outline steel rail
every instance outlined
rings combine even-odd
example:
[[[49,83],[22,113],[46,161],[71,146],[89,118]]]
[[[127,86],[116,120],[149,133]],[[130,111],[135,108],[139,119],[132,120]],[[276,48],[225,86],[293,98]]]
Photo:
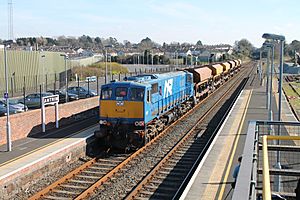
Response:
[[[186,117],[190,114],[196,109],[200,107],[201,105],[209,100],[209,97],[218,92],[222,87],[218,87],[214,92],[210,93],[206,98],[201,101],[195,106],[183,115],[177,120],[171,124],[154,138],[144,146],[131,155],[121,163],[112,169],[112,170],[102,177],[88,188],[76,197],[75,199],[83,199],[92,194],[94,190],[98,188],[111,178],[132,160],[143,152],[149,147],[153,144],[155,143],[166,134],[168,133],[168,130],[175,126],[180,121]],[[54,188],[67,181],[71,178],[76,176],[76,175],[96,162],[97,160],[95,157],[93,160],[89,161],[78,168],[69,173],[65,176],[47,187],[30,198],[30,200],[37,199],[41,198],[42,197],[46,194],[52,191]],[[228,81],[223,85],[223,86],[228,83]]]
[[[184,136],[169,152],[151,171],[152,172],[148,173],[146,177],[136,186],[134,190],[129,193],[126,198],[126,200],[133,199],[137,196],[142,188],[155,177],[156,172],[157,173],[163,168],[164,164],[168,162],[180,147],[182,147],[192,134],[193,136],[194,131],[204,120],[218,105],[225,97],[231,90],[231,89],[235,87],[234,83],[225,93],[209,110],[205,112],[205,114],[201,116],[198,122],[189,130],[188,131]],[[238,79],[237,82],[239,81]],[[205,149],[206,145],[204,148]]]
[[[154,138],[144,146],[138,150],[129,157],[124,161],[117,166],[111,171],[100,179],[100,180],[96,182],[89,188],[79,195],[76,199],[76,200],[83,199],[93,193],[94,190],[98,188],[102,185],[125,166],[132,160],[139,155],[156,142],[166,134],[167,134],[169,129],[174,126],[196,109],[205,102],[209,99],[208,97],[220,90],[223,87],[218,87],[214,92],[207,96],[204,100],[200,101],[197,105],[182,116],[177,120],[170,125],[163,131]],[[225,84],[229,83],[227,81]]]
[[[41,198],[46,194],[50,192],[55,188],[61,184],[69,180],[85,169],[94,164],[97,160],[97,158],[93,158],[93,159],[87,162],[69,173],[62,178],[53,183],[39,192],[37,193],[33,196],[28,199],[31,200],[37,200]]]

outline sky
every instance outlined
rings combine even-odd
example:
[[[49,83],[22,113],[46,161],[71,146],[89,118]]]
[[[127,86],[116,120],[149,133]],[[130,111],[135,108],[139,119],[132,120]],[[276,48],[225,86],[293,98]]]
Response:
[[[195,43],[199,40],[204,44],[228,44],[233,45],[236,40],[247,39],[256,47],[260,47],[264,40],[261,37],[263,33],[271,33],[284,35],[288,43],[294,40],[300,40],[300,11],[299,13],[300,4],[299,0],[219,0],[210,1],[206,0],[113,0],[28,0],[12,0],[13,4],[13,32],[14,38],[39,36],[56,37],[63,35],[68,36],[80,36],[84,34],[94,37],[98,36],[101,38],[114,37],[120,42],[127,40],[136,43],[147,37],[158,43],[182,42]],[[8,0],[0,0],[0,39],[8,39]]]

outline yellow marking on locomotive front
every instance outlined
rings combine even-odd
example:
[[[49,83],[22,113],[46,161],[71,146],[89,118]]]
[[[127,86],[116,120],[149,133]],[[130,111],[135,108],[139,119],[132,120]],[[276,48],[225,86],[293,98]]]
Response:
[[[144,114],[144,111],[143,102],[129,101],[106,100],[101,100],[100,103],[100,117],[107,118],[105,117],[114,118],[143,118]]]

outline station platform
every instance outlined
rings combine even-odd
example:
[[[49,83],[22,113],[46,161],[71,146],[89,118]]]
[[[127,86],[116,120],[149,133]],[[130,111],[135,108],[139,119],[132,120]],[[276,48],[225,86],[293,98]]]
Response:
[[[0,197],[7,197],[6,200],[10,196],[12,191],[16,192],[17,191],[26,188],[31,184],[34,184],[34,177],[42,177],[46,175],[48,170],[53,171],[63,163],[67,163],[73,160],[78,160],[79,157],[85,155],[87,150],[87,145],[93,135],[94,131],[98,129],[97,120],[95,117],[95,119],[85,120],[77,124],[85,129],[78,131],[71,125],[59,129],[44,133],[39,134],[33,137],[29,137],[12,142],[12,151],[8,152],[6,150],[6,145],[0,146]],[[50,167],[48,163],[52,163]],[[28,181],[31,179],[32,177],[32,181]]]
[[[192,200],[197,199],[216,199],[220,200],[231,199],[233,193],[231,183],[234,182],[233,173],[234,169],[238,164],[238,158],[242,155],[248,127],[248,122],[251,120],[268,120],[268,112],[266,106],[267,95],[266,94],[266,85],[261,85],[257,76],[253,75],[255,77],[250,77],[246,86],[240,95],[223,124],[208,151],[203,158],[189,182],[180,199]],[[284,95],[283,94],[282,103],[282,121],[297,121]],[[274,81],[273,94],[272,101],[273,119],[277,119],[278,98],[277,87],[277,82]]]

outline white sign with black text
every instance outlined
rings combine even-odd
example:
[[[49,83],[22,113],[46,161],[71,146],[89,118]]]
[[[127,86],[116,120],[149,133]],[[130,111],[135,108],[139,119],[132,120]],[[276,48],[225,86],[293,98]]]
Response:
[[[42,119],[42,132],[44,132],[46,131],[45,116],[45,106],[48,105],[55,105],[55,114],[56,128],[59,128],[59,120],[58,107],[59,99],[59,95],[54,95],[50,96],[42,97],[42,103],[41,107],[42,117],[41,115]]]

